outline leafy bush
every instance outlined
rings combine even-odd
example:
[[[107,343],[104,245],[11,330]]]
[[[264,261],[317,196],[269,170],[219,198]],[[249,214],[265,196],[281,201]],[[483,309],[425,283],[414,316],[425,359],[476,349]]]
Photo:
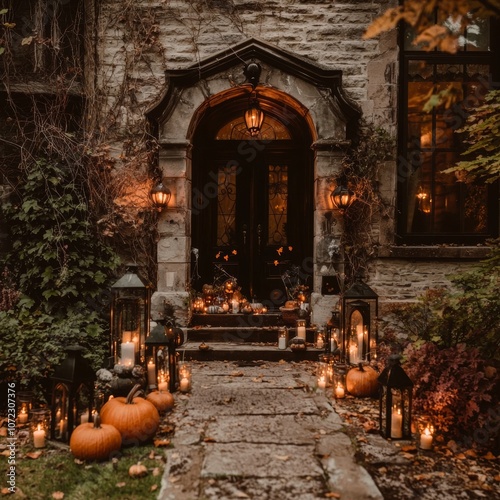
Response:
[[[429,289],[415,303],[395,306],[390,309],[395,319],[392,328],[406,333],[408,340],[419,343],[430,341],[443,348],[448,348],[463,344],[478,349],[484,358],[500,361],[500,302],[498,298],[500,294],[500,248],[496,244],[492,249],[490,257],[479,264],[474,270],[452,278],[454,289]]]
[[[406,361],[404,369],[414,383],[414,411],[418,414],[430,415],[434,425],[441,434],[451,437],[473,436],[474,431],[482,430],[482,436],[488,435],[491,439],[498,436],[498,426],[491,426],[491,410],[499,403],[499,381],[498,372],[481,358],[478,349],[467,347],[463,344],[447,348],[440,348],[432,342],[427,342],[422,345],[411,344],[403,351]],[[498,425],[498,415],[496,421]]]
[[[3,205],[2,210],[10,232],[11,249],[3,264],[8,270],[2,276],[2,308],[0,312],[0,350],[3,355],[0,364],[0,379],[15,380],[22,386],[42,392],[53,369],[65,355],[65,347],[76,343],[87,349],[88,358],[96,369],[101,366],[108,347],[107,327],[109,302],[107,297],[112,276],[119,260],[114,252],[99,239],[85,197],[85,191],[76,174],[69,167],[42,159],[37,161],[26,171],[16,200]]]

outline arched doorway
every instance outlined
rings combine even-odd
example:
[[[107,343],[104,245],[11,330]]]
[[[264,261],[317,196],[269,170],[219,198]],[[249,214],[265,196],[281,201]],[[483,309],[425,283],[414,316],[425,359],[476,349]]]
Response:
[[[282,276],[291,270],[298,271],[302,283],[312,286],[313,258],[313,153],[310,147],[313,141],[308,123],[290,103],[290,97],[273,89],[257,87],[258,102],[266,115],[259,136],[251,137],[243,123],[243,115],[248,103],[249,91],[214,99],[217,105],[207,106],[197,124],[192,140],[192,246],[197,249],[197,266],[192,275],[194,288],[200,289],[204,283],[217,283],[229,276],[235,277],[242,292],[248,299],[256,299],[272,309],[279,307],[287,298]]]

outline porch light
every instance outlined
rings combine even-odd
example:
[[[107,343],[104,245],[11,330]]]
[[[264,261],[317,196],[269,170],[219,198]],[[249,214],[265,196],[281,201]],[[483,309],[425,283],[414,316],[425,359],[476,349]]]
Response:
[[[355,198],[354,193],[345,186],[340,183],[330,195],[333,204],[339,211],[344,212],[351,205]]]
[[[244,118],[247,129],[252,137],[254,137],[258,135],[261,129],[262,124],[264,119],[264,113],[260,108],[256,97],[251,100],[249,108],[244,114]]]
[[[168,204],[171,198],[171,191],[161,182],[153,187],[150,192],[150,196],[154,206],[160,211],[168,206]]]
[[[255,62],[251,62],[243,69],[248,82],[253,86],[248,109],[244,112],[244,119],[246,127],[252,137],[258,136],[262,126],[264,118],[264,114],[259,105],[256,94],[255,89],[258,84],[261,72],[261,68],[259,64]]]

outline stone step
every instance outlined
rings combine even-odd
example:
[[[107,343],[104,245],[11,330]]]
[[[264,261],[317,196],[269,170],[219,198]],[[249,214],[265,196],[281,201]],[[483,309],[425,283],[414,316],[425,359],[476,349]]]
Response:
[[[208,350],[199,350],[200,342],[191,340],[185,343],[176,350],[180,355],[180,360],[190,361],[194,360],[201,361],[245,361],[249,362],[256,361],[300,361],[304,360],[315,361],[319,360],[319,356],[324,353],[324,349],[316,349],[313,344],[308,343],[306,351],[293,351],[289,348],[283,350],[278,348],[277,343],[270,343],[232,342],[204,342],[208,346]]]
[[[187,340],[195,342],[228,342],[243,343],[254,342],[277,343],[279,331],[284,327],[223,327],[201,326],[187,329]],[[316,329],[308,328],[306,331],[306,341],[312,344],[315,340]],[[289,340],[296,335],[294,328],[287,328]]]

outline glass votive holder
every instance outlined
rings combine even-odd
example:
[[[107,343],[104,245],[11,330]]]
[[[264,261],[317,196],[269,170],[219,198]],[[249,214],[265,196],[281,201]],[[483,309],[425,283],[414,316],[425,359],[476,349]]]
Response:
[[[192,379],[191,364],[184,362],[179,362],[179,390],[182,392],[191,392],[191,383]]]
[[[326,354],[320,354],[319,358],[319,362],[323,363],[327,365],[327,377],[326,382],[328,387],[332,386],[333,382],[334,372],[334,357],[333,355],[329,353],[324,353]]]
[[[278,349],[283,350],[287,349],[288,343],[288,331],[286,327],[282,327],[284,328],[280,328],[278,335]]]
[[[328,384],[328,380],[329,376],[328,371],[328,364],[320,361],[319,363],[318,361],[316,368],[317,384],[317,388],[320,390],[325,390]]]
[[[433,443],[434,427],[429,417],[424,416],[417,419],[417,430],[419,437],[419,447],[424,450],[428,450],[432,449]]]
[[[17,418],[19,424],[26,424],[29,420],[31,416],[34,395],[32,391],[21,391],[16,394],[17,410]]]
[[[347,364],[338,363],[334,365],[333,382],[333,397],[336,399],[341,399],[345,398],[346,392],[346,378],[347,372],[349,368]]]
[[[46,408],[42,408],[38,409],[33,409],[31,415],[30,427],[31,435],[32,442],[35,448],[44,448],[46,445],[46,441],[50,434],[51,414],[50,409]]]

